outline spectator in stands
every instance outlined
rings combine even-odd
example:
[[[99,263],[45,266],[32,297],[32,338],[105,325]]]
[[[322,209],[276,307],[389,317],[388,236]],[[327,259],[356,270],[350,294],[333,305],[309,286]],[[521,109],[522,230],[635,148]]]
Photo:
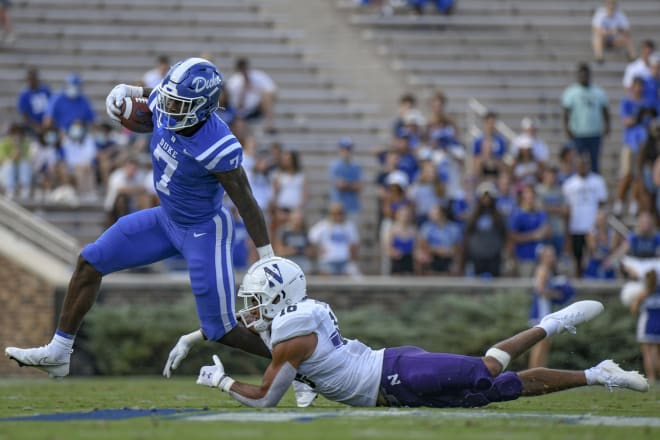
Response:
[[[659,218],[660,208],[660,125],[657,119],[649,124],[647,138],[644,142],[641,147],[637,173],[641,178],[641,185],[638,192],[639,204],[643,210],[654,212],[656,219]]]
[[[234,270],[243,271],[247,270],[251,263],[258,258],[252,255],[252,249],[256,255],[256,249],[247,231],[245,224],[236,207],[232,201],[230,209],[234,223],[234,239],[232,242],[232,261]]]
[[[413,212],[411,206],[402,206],[395,214],[394,220],[385,237],[385,241],[387,248],[387,254],[390,260],[390,275],[412,275],[415,271],[414,257],[417,243],[417,230],[414,223]]]
[[[577,173],[565,181],[561,188],[569,208],[569,226],[568,230],[571,237],[571,246],[573,254],[575,267],[575,276],[583,276],[583,260],[586,243],[586,235],[593,230],[599,208],[607,202],[608,195],[604,179],[600,175],[589,171],[588,159],[580,155],[577,159]]]
[[[397,116],[394,121],[393,126],[393,136],[400,137],[402,133],[403,129],[405,125],[404,119],[409,112],[413,110],[417,110],[417,102],[416,98],[413,94],[407,93],[400,97],[399,101],[398,112]]]
[[[636,58],[633,40],[630,31],[630,25],[627,17],[623,11],[618,7],[616,0],[605,0],[605,4],[597,9],[594,14],[592,20],[592,45],[595,60],[601,64],[604,60],[603,55],[604,49],[616,49],[625,48],[629,60]]]
[[[539,256],[538,263],[534,271],[534,287],[532,305],[529,318],[531,326],[537,325],[547,315],[553,312],[553,304],[562,298],[563,294],[554,284],[554,280],[557,276],[557,257],[555,254],[555,249],[551,246],[540,246],[538,252]],[[550,340],[546,338],[533,346],[529,352],[529,363],[528,368],[539,368],[548,366],[548,356],[550,353]]]
[[[73,120],[62,139],[62,150],[65,162],[69,172],[74,177],[77,190],[81,201],[92,202],[97,201],[95,171],[94,167],[96,159],[96,145],[85,123],[80,120]]]
[[[346,213],[347,217],[357,223],[360,211],[360,193],[362,186],[362,170],[359,164],[353,160],[353,154],[354,144],[352,139],[348,137],[343,137],[338,141],[339,157],[330,164],[329,169],[330,191],[330,200],[333,202],[340,202],[343,206]]]
[[[402,118],[403,125],[399,131],[398,136],[400,138],[405,138],[411,151],[416,150],[426,135],[426,120],[421,111],[417,109],[411,109]]]
[[[269,175],[270,163],[269,152],[266,150],[260,150],[255,153],[255,157],[253,166],[245,169],[255,199],[266,216],[267,222],[269,222],[272,216],[270,207],[272,203],[273,193],[273,185],[270,173]]]
[[[166,55],[162,54],[157,57],[156,62],[156,66],[145,73],[142,78],[142,83],[143,87],[151,88],[155,88],[160,85],[161,81],[167,73],[170,68],[170,58]]]
[[[291,212],[288,220],[278,232],[274,239],[273,246],[277,255],[291,260],[297,263],[304,272],[312,272],[312,259],[315,255],[315,250],[313,245],[310,240],[303,212],[302,210],[297,209]]]
[[[329,205],[328,216],[312,226],[309,232],[310,242],[315,246],[319,273],[323,275],[358,275],[357,260],[359,248],[359,237],[356,225],[345,217],[343,206],[336,202]]]
[[[570,143],[563,145],[560,150],[559,157],[559,161],[557,179],[559,184],[562,185],[569,178],[575,174],[575,164],[576,160],[575,156],[575,150],[574,146]]]
[[[22,125],[17,123],[12,123],[9,127],[6,136],[0,140],[0,173],[2,177],[2,183],[4,187],[5,196],[10,199],[14,198],[18,195],[22,201],[29,198],[31,194],[31,189],[32,171],[30,163],[30,143],[26,131]],[[17,193],[17,187],[21,191]]]
[[[13,28],[12,20],[9,11],[11,4],[11,0],[0,0],[0,26],[2,26],[2,40],[4,44],[9,45],[13,44],[16,38]]]
[[[130,213],[143,208],[140,204],[140,198],[146,193],[144,172],[140,168],[136,157],[127,157],[122,165],[111,173],[108,181],[106,195],[104,202],[104,207],[107,217],[107,226],[114,224],[119,218]]]
[[[415,181],[419,170],[419,166],[415,155],[412,150],[408,134],[393,138],[392,148],[399,156],[397,167],[398,169],[406,174],[409,183]]]
[[[511,143],[510,154],[514,157],[516,157],[520,148],[521,143],[526,144],[531,143],[532,154],[535,162],[542,168],[547,162],[549,158],[549,152],[546,143],[538,137],[538,122],[534,119],[530,117],[524,117],[521,121],[521,132]]]
[[[608,225],[606,210],[600,210],[597,215],[594,227],[587,235],[586,239],[587,253],[588,258],[584,274],[584,278],[610,280],[616,277],[615,267],[616,259],[616,249],[618,248],[619,234]]]
[[[385,201],[388,196],[388,190],[387,177],[392,172],[398,170],[399,158],[399,154],[394,151],[388,151],[382,155],[381,169],[376,176],[375,182],[377,186],[378,196],[378,225],[380,226],[384,217],[384,213]]]
[[[579,63],[577,70],[577,82],[566,89],[562,96],[562,106],[564,110],[564,128],[568,137],[574,144],[579,154],[588,155],[591,165],[591,170],[595,173],[599,173],[599,166],[600,148],[603,137],[608,135],[610,131],[610,120],[607,95],[601,88],[593,84],[591,80],[591,72],[589,66],[584,63]]]
[[[240,58],[236,60],[235,68],[236,72],[227,80],[226,88],[231,106],[235,111],[237,117],[243,119],[254,122],[263,119],[266,131],[271,133],[274,129],[274,107],[277,88],[275,83],[268,74],[261,70],[250,68],[248,58]]]
[[[93,128],[93,135],[97,152],[96,156],[98,179],[102,186],[106,187],[111,172],[119,166],[118,162],[124,158],[122,145],[119,144],[112,125],[106,122],[100,124],[96,124]]]
[[[380,224],[378,240],[381,245],[381,271],[384,275],[390,273],[389,266],[388,249],[387,238],[389,229],[394,221],[397,210],[404,206],[410,207],[412,203],[408,198],[406,192],[409,185],[409,180],[406,174],[400,170],[394,170],[387,175],[385,181],[385,189],[380,208],[382,215],[382,220]]]
[[[478,276],[486,276],[499,277],[502,269],[502,251],[507,241],[507,228],[505,220],[496,207],[495,202],[497,195],[497,189],[492,182],[487,181],[480,184],[476,190],[477,198],[476,205],[467,222],[465,228],[464,252],[465,262],[471,266],[469,271]]]
[[[94,123],[96,117],[90,100],[83,94],[82,89],[83,82],[81,76],[76,73],[72,73],[67,77],[64,89],[51,97],[44,121],[45,126],[53,126],[60,130],[67,132],[74,121],[80,121],[86,125]]]
[[[623,77],[623,86],[625,90],[631,89],[634,77],[640,77],[645,80],[651,76],[650,59],[655,49],[655,45],[654,41],[646,39],[641,43],[640,52],[640,56],[626,66]]]
[[[617,250],[617,255],[622,255],[626,254],[638,258],[647,259],[660,257],[660,234],[653,216],[649,211],[640,211],[636,222],[634,231],[630,233],[626,239]]]
[[[616,196],[612,210],[614,215],[621,216],[623,212],[623,205],[626,200],[628,191],[632,186],[634,181],[636,168],[634,165],[638,162],[638,155],[641,145],[647,137],[647,126],[652,116],[648,113],[654,113],[655,109],[645,108],[643,99],[644,81],[641,77],[635,78],[627,96],[622,99],[620,105],[620,116],[624,127],[623,138],[623,146],[620,156],[620,172]],[[629,204],[629,213],[634,217],[637,213],[638,207],[637,200],[633,197]]]
[[[273,180],[273,191],[274,213],[273,226],[274,230],[287,221],[289,213],[295,209],[301,209],[304,207],[307,197],[306,179],[300,161],[298,152],[294,150],[287,150],[282,153],[280,165],[278,170],[275,174]]]
[[[547,167],[543,172],[543,177],[541,183],[536,187],[536,191],[541,207],[548,215],[548,223],[550,228],[549,241],[555,250],[555,254],[559,259],[564,253],[564,248],[566,232],[566,227],[569,213],[567,204],[557,177],[558,171],[557,167]]]
[[[503,172],[498,175],[496,183],[496,189],[493,195],[496,197],[496,208],[507,222],[517,203],[516,197],[515,198],[511,180],[511,176],[509,172]]]
[[[421,273],[446,274],[458,274],[459,265],[462,260],[463,242],[463,234],[459,225],[453,222],[449,221],[445,209],[436,205],[431,208],[429,215],[429,219],[421,227],[419,234],[419,245],[417,255],[417,260]]]
[[[530,185],[524,185],[519,193],[519,201],[518,206],[513,212],[509,220],[509,228],[510,236],[513,247],[513,256],[515,260],[517,275],[524,277],[529,277],[533,275],[536,264],[537,252],[537,247],[541,244],[549,237],[550,230],[547,212],[539,208],[537,199],[534,187]]]
[[[512,170],[515,186],[518,187],[525,185],[536,185],[541,168],[534,158],[533,151],[533,139],[527,136],[517,141],[519,142],[517,152],[514,159]]]
[[[424,14],[426,7],[429,2],[433,3],[437,11],[442,14],[449,15],[454,11],[455,4],[455,0],[407,0],[409,4],[416,13],[420,15]]]
[[[36,202],[43,202],[45,197],[55,186],[56,169],[57,163],[61,160],[62,156],[60,145],[59,135],[57,131],[51,128],[42,131],[37,140],[33,143],[31,157],[31,164],[33,179],[34,192],[33,196]]]
[[[460,135],[458,125],[453,117],[449,115],[446,111],[448,101],[446,95],[441,91],[437,91],[433,96],[430,103],[431,113],[429,118],[428,135],[434,147],[441,148],[446,148],[457,144],[461,144],[460,139]]]
[[[38,70],[34,67],[30,67],[26,73],[26,85],[19,94],[17,100],[17,108],[22,118],[22,122],[31,135],[36,137],[40,135],[44,119],[48,106],[51,94],[50,90],[48,86],[40,82]]]
[[[660,114],[660,52],[653,52],[649,59],[650,69],[650,76],[644,80],[644,84],[643,95],[644,107],[655,109],[657,114]]]
[[[472,172],[471,170],[472,179],[478,182],[484,179],[490,179],[495,180],[504,167],[503,158],[507,151],[507,143],[503,136],[497,132],[496,128],[497,118],[497,114],[493,112],[487,112],[483,118],[482,134],[474,140],[472,150],[473,155]]]
[[[442,206],[446,207],[449,201],[445,198],[444,189],[444,185],[439,181],[435,166],[433,162],[429,160],[425,160],[421,162],[421,169],[419,178],[415,183],[411,185],[408,191],[408,196],[414,205],[415,209],[415,222],[419,227],[429,219],[429,215],[432,209],[437,206]]]

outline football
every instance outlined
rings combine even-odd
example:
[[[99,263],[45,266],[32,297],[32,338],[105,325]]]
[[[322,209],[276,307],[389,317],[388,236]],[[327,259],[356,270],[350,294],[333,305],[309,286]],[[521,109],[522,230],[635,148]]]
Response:
[[[154,127],[153,122],[153,114],[149,107],[147,98],[141,97],[137,98],[125,97],[120,109],[121,109],[120,121],[121,125],[134,132],[141,133],[148,133],[152,132]]]

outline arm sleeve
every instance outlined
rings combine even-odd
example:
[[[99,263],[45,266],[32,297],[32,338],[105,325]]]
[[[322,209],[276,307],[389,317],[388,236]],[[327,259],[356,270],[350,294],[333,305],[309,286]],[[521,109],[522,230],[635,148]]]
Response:
[[[240,394],[230,390],[228,394],[241,403],[247,406],[260,408],[273,407],[280,401],[292,383],[296,376],[296,370],[291,364],[287,362],[280,369],[276,374],[274,379],[265,396],[259,399],[253,399],[245,397]]]

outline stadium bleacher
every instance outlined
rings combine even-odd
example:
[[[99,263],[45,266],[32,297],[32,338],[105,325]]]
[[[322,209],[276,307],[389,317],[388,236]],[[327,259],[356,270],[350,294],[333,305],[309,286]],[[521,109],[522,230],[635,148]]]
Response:
[[[303,164],[311,184],[310,223],[319,218],[327,200],[327,159],[334,157],[336,141],[342,135],[351,135],[359,147],[355,153],[367,171],[365,179],[371,183],[376,170],[372,147],[386,138],[399,94],[411,90],[424,102],[435,90],[442,89],[450,100],[450,111],[465,121],[467,99],[476,98],[487,107],[496,109],[505,123],[517,131],[522,116],[536,116],[541,122],[540,134],[553,149],[563,142],[558,99],[564,87],[572,82],[576,61],[591,59],[589,18],[599,1],[483,0],[460,0],[454,16],[426,15],[420,18],[401,11],[387,18],[357,9],[353,1],[216,0],[14,0],[12,14],[19,39],[10,47],[0,48],[0,123],[15,119],[15,97],[22,84],[26,66],[39,66],[43,80],[57,90],[70,70],[80,71],[85,81],[85,92],[91,97],[99,115],[104,116],[103,101],[108,90],[117,82],[136,82],[152,66],[157,54],[166,53],[173,59],[210,52],[225,75],[231,73],[236,56],[248,56],[254,67],[266,70],[279,86],[276,124],[280,133],[274,138],[303,152]],[[622,54],[610,54],[604,66],[594,66],[594,80],[609,93],[614,130],[606,143],[603,163],[605,175],[613,176],[617,168],[620,134],[616,108],[622,93],[620,82],[625,62]],[[40,214],[86,242],[101,230],[100,205],[90,210],[43,210]],[[660,42],[657,20],[660,3],[650,0],[632,0],[625,3],[635,39],[652,38]],[[374,260],[378,252],[374,235],[376,212],[374,188],[368,187],[363,194],[365,208],[362,217],[364,268],[367,273],[375,270]]]

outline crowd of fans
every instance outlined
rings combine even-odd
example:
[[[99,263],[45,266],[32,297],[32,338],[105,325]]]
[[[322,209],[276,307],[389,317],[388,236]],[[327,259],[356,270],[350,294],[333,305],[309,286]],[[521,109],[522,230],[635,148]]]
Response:
[[[594,83],[588,63],[578,64],[575,83],[568,86],[561,96],[566,138],[547,143],[538,136],[539,123],[532,115],[522,118],[518,135],[510,140],[498,132],[498,113],[486,111],[477,137],[462,132],[456,119],[447,112],[447,98],[440,90],[426,103],[420,103],[413,94],[402,95],[393,124],[391,142],[376,155],[381,168],[374,183],[378,188],[377,236],[382,273],[395,275],[534,276],[543,249],[552,247],[557,265],[574,276],[607,279],[618,276],[617,260],[625,253],[655,255],[660,245],[645,251],[632,243],[650,243],[660,211],[659,108],[660,59],[652,40],[641,43],[640,56],[625,68],[619,112],[623,133],[620,179],[611,203],[600,169],[601,143],[611,130],[608,96]],[[57,93],[40,81],[37,68],[26,71],[26,85],[16,98],[21,121],[11,124],[0,142],[1,191],[9,198],[61,204],[102,203],[110,224],[126,213],[158,204],[151,175],[147,135],[138,135],[98,119],[85,93],[83,78],[72,72]],[[307,225],[308,188],[301,153],[277,142],[262,146],[261,133],[276,133],[275,114],[278,87],[266,72],[252,68],[246,58],[236,60],[234,72],[226,78],[220,113],[244,147],[244,166],[257,201],[266,214],[276,253],[298,262],[307,272],[359,275],[360,225],[365,220],[360,191],[367,183],[354,156],[354,141],[346,136],[337,140],[337,158],[328,165],[329,186],[326,216],[315,225]],[[608,1],[593,17],[594,57],[601,63],[606,49],[625,48],[628,57],[635,57],[629,24],[615,2]],[[236,211],[235,267],[244,269],[256,256]],[[451,13],[454,1],[412,1],[398,3],[385,1],[362,1],[363,6],[408,6],[422,13],[432,2],[440,12]],[[162,54],[139,81],[146,87],[157,87],[170,66],[170,58]],[[623,217],[625,204],[629,218],[637,218],[637,231],[629,238],[609,225],[607,214]]]

